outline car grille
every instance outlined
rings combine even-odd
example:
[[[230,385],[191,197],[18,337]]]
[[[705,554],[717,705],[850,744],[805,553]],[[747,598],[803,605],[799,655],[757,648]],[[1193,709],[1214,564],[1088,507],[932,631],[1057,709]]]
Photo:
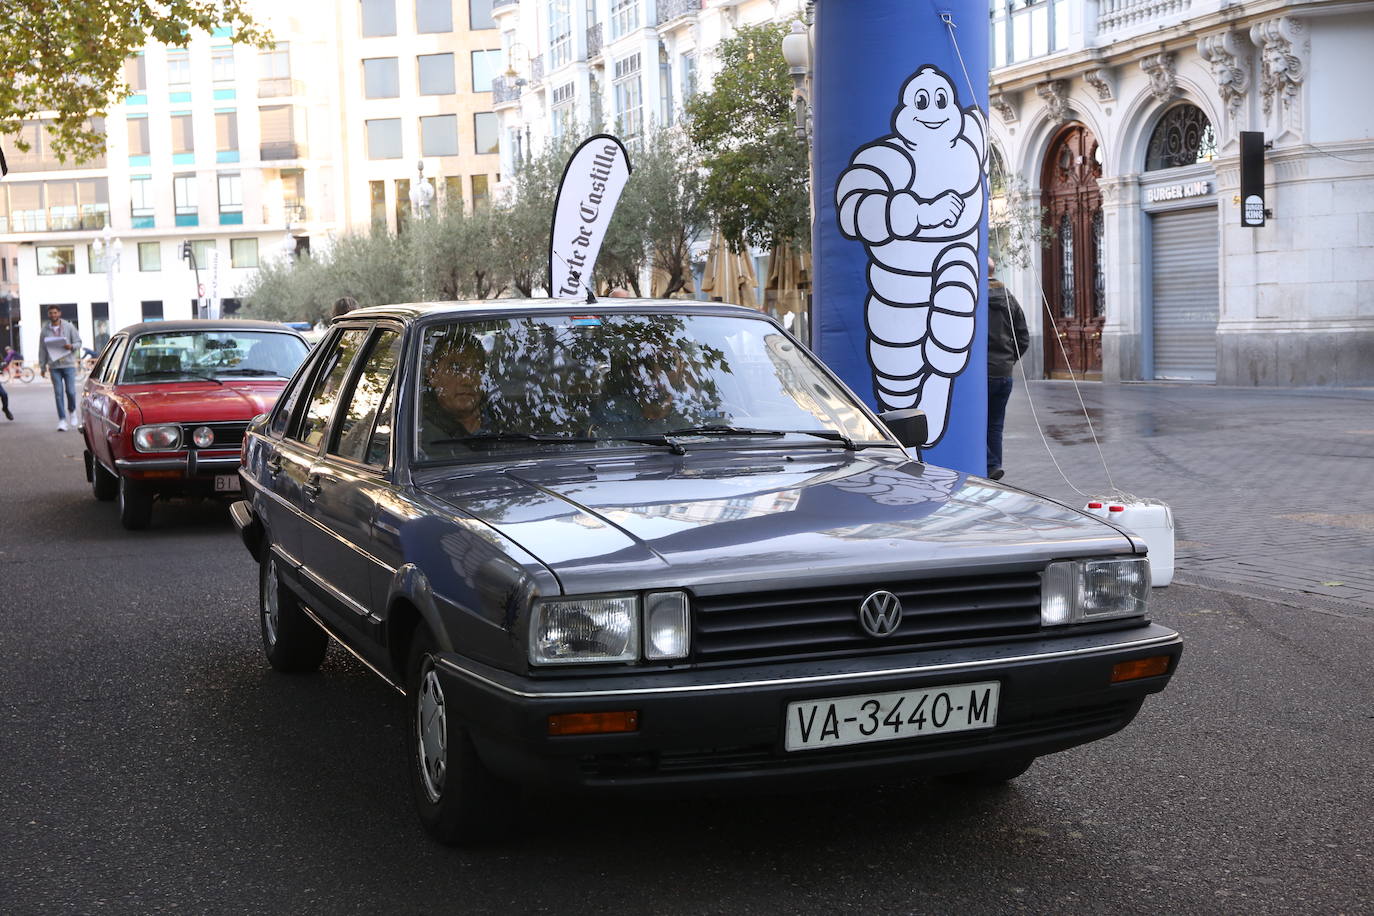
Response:
[[[244,421],[232,422],[186,423],[180,424],[183,434],[182,439],[183,443],[190,443],[193,431],[201,427],[208,427],[214,431],[214,443],[208,448],[215,449],[238,449],[242,443],[248,423]]]
[[[742,659],[762,659],[813,654],[883,652],[916,646],[1034,633],[1040,628],[1040,572],[1025,572],[933,579],[902,583],[701,597],[693,599],[693,659],[699,662]],[[858,611],[865,597],[880,588],[891,592],[901,599],[903,614],[897,632],[885,637],[870,637],[861,626]]]

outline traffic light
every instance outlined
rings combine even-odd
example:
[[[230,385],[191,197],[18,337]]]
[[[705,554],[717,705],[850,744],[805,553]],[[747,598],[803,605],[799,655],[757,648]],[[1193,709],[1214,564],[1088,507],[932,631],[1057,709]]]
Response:
[[[181,259],[188,260],[192,258],[192,245],[190,241],[186,240],[181,244],[180,255]]]

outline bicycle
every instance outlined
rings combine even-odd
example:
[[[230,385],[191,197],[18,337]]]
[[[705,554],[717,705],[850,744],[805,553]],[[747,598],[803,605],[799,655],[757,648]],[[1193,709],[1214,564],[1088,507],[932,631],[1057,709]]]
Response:
[[[0,378],[8,382],[18,381],[27,384],[31,383],[36,375],[32,368],[24,365],[18,359],[3,367],[5,368],[0,372]]]

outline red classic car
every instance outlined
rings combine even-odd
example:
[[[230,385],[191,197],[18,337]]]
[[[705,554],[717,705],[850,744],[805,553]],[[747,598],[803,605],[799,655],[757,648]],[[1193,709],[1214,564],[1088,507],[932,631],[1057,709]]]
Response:
[[[118,498],[121,522],[128,530],[148,527],[155,497],[231,495],[240,491],[238,471],[244,430],[252,418],[269,410],[309,349],[303,338],[286,326],[270,322],[239,320],[187,320],[134,324],[118,332],[104,348],[85,385],[79,415],[85,441],[85,470],[96,499],[107,501]]]

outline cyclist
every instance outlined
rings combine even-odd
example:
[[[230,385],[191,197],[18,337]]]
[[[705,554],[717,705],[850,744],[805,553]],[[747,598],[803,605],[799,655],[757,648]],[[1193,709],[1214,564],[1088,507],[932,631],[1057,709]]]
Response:
[[[11,347],[6,346],[3,359],[0,363],[0,381],[8,374],[10,365],[19,359],[17,352]],[[8,420],[13,420],[13,416],[9,408],[9,399],[2,382],[0,382],[0,410]]]

